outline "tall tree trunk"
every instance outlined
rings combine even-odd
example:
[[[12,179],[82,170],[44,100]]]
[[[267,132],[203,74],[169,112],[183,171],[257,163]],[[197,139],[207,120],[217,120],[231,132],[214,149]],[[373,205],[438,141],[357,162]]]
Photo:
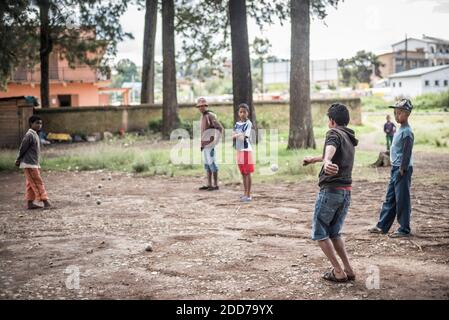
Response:
[[[43,108],[47,108],[50,106],[49,91],[49,57],[52,50],[52,45],[50,36],[49,17],[49,9],[50,5],[49,0],[41,0],[37,3],[39,4],[40,18],[40,59],[41,79],[40,83],[41,105]]]
[[[174,13],[175,9],[173,0],[164,0],[162,3],[162,20],[163,28],[162,33],[163,55],[163,103],[162,126],[162,133],[164,138],[168,139],[172,130],[174,130],[179,125],[178,108],[177,98],[176,75],[175,52],[175,40],[174,17]]]
[[[141,98],[141,103],[154,103],[154,82],[155,70],[154,66],[155,46],[155,40],[157,24],[157,18],[158,0],[146,0],[146,9],[145,18],[144,35],[143,52],[142,75]]]
[[[310,54],[310,0],[291,0],[291,55],[290,88],[290,126],[288,146],[289,149],[306,148],[316,148],[314,136],[311,112],[310,89],[310,68],[309,64]]]
[[[246,0],[229,0],[229,14],[231,30],[232,60],[233,93],[234,113],[234,120],[238,121],[238,105],[241,103],[247,103],[250,108],[250,113],[249,117],[252,122],[255,129],[257,128],[256,119],[256,113],[253,104],[251,70],[248,38]]]

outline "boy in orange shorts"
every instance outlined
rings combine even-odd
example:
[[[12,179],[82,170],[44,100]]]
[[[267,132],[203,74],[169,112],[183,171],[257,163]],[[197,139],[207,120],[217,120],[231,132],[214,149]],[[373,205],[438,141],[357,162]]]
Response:
[[[30,209],[50,208],[51,207],[40,172],[39,158],[40,156],[40,140],[38,133],[42,128],[42,120],[37,116],[31,116],[29,119],[29,124],[30,128],[25,135],[20,146],[18,156],[15,162],[15,165],[23,169],[26,177],[26,192],[27,208]],[[34,204],[34,201],[43,201],[44,207]]]
[[[244,195],[239,199],[243,202],[249,202],[252,200],[251,195],[251,175],[254,171],[254,161],[252,155],[252,147],[250,141],[252,126],[252,122],[248,119],[249,113],[249,108],[247,104],[243,103],[239,105],[239,110],[238,112],[240,120],[234,125],[233,139],[235,139],[235,144],[237,151],[237,163],[243,178],[244,188]]]

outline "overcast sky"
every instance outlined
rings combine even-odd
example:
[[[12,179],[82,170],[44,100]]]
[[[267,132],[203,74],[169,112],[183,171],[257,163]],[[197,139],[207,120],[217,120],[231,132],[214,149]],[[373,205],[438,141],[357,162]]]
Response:
[[[410,37],[421,38],[423,34],[449,40],[449,0],[346,0],[336,9],[329,9],[329,14],[325,21],[326,25],[321,21],[313,20],[311,27],[311,59],[317,59],[350,57],[360,50],[372,51],[376,53],[382,53],[391,50],[391,44],[404,39],[406,34]],[[124,30],[133,34],[135,38],[119,44],[117,60],[124,58],[132,59],[138,66],[142,65],[142,53],[144,18],[144,10],[140,11],[135,7],[131,7],[121,20]],[[262,34],[269,39],[272,45],[270,53],[282,58],[290,58],[290,23],[283,26],[277,25],[266,27]],[[156,55],[157,60],[161,61],[161,20],[159,16],[158,25]],[[249,20],[249,33],[250,43],[256,35],[261,36],[258,27]],[[178,43],[176,50],[181,49]]]

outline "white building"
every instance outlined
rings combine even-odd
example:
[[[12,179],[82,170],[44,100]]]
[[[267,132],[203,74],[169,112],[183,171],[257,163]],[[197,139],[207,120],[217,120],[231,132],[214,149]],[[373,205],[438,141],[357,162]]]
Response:
[[[414,69],[389,75],[389,80],[392,97],[416,97],[416,96],[428,93],[436,93],[449,90],[449,65],[441,65],[443,66],[438,66]]]
[[[392,45],[393,52],[408,51],[416,52],[424,54],[424,58],[428,60],[428,66],[435,66],[440,65],[449,64],[449,40],[441,39],[424,35],[423,35],[422,39],[412,38],[407,38],[407,40],[403,40]]]
[[[324,60],[310,60],[310,77],[311,83],[323,85],[327,86],[330,85],[338,86],[338,63],[337,59],[328,59]],[[272,62],[264,63],[263,80],[264,84],[283,83],[289,83],[290,79],[290,61],[284,61],[282,62]]]

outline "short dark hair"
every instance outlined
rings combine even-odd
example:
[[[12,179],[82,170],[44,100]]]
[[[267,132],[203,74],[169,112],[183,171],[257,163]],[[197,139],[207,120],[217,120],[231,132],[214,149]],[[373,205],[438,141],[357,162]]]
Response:
[[[248,113],[250,112],[250,108],[249,107],[246,103],[242,103],[240,104],[239,105],[238,110],[241,110],[239,109],[244,108]]]
[[[36,116],[34,115],[30,117],[28,121],[30,128],[32,124],[37,121],[42,120],[39,116]]]
[[[338,126],[346,126],[350,123],[350,118],[348,109],[345,105],[338,103],[333,103],[328,110],[327,114],[330,120],[334,120]]]

